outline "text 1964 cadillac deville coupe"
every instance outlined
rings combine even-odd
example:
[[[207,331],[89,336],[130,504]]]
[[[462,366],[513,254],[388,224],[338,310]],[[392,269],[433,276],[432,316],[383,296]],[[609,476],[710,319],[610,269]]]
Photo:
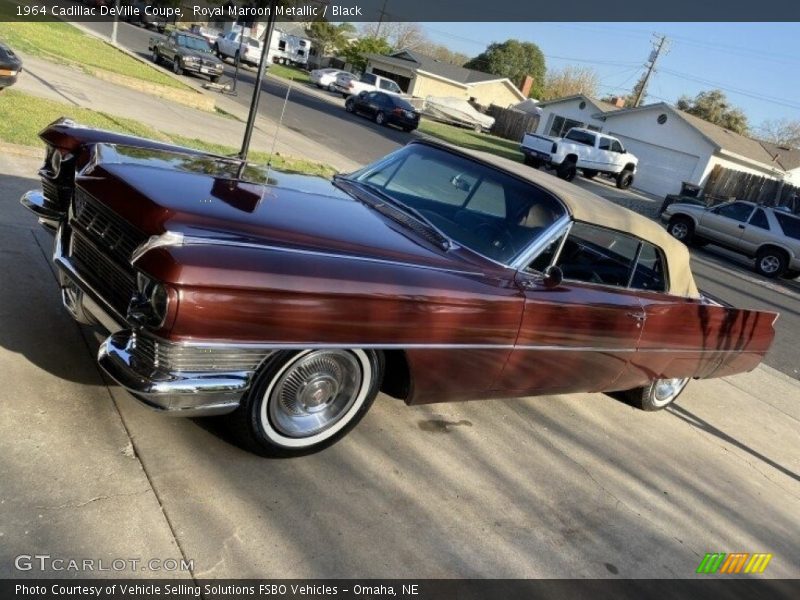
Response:
[[[64,305],[78,322],[102,326],[110,332],[97,357],[103,369],[143,403],[167,413],[192,416],[227,413],[242,442],[265,454],[293,455],[320,449],[342,436],[359,421],[380,389],[411,404],[588,391],[625,391],[642,409],[653,410],[671,404],[691,378],[717,377],[754,369],[770,347],[776,314],[726,307],[697,293],[686,248],[652,222],[571,185],[513,162],[428,141],[417,141],[354,173],[328,180],[244,166],[237,160],[86,128],[62,119],[41,132],[48,149],[41,174],[44,191],[27,193],[22,200],[55,235],[54,261],[58,269]]]

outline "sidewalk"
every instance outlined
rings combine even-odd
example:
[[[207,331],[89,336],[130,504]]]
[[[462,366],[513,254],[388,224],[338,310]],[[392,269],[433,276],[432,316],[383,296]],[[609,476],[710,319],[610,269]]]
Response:
[[[800,457],[798,438],[800,383],[765,367],[736,377],[693,382],[674,408],[646,414],[598,393],[411,407],[381,395],[363,421],[344,441],[319,454],[292,460],[265,460],[231,445],[214,419],[170,419],[148,410],[101,376],[95,364],[98,335],[73,323],[61,306],[49,256],[52,239],[18,203],[20,193],[39,184],[34,178],[40,159],[0,156],[0,264],[7,285],[0,286],[0,490],[0,577],[58,577],[63,572],[21,573],[14,568],[14,557],[27,553],[69,558],[168,558],[194,560],[194,577],[411,577],[415,578],[492,577],[692,577],[705,552],[769,552],[775,555],[763,577],[800,578],[797,516],[800,512]],[[109,576],[186,576],[190,573],[125,572],[99,574]]]
[[[232,100],[221,95],[215,99],[218,107],[236,118],[195,109],[125,87],[102,81],[77,69],[54,64],[32,56],[23,56],[25,68],[14,89],[38,96],[122,117],[134,119],[168,134],[175,134],[238,148],[241,144],[247,114],[244,108]],[[301,158],[329,165],[340,171],[351,171],[361,165],[285,127],[280,130],[275,150],[282,155]],[[259,115],[257,119],[251,146],[253,150],[271,152],[277,124]]]

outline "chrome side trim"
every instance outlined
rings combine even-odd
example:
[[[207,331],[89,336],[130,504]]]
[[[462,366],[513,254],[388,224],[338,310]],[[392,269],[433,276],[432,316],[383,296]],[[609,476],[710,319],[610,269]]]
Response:
[[[157,236],[153,236],[135,250],[131,262],[133,263],[148,251],[158,247],[201,245],[214,245],[241,248],[246,248],[293,254],[309,255],[389,265],[431,270],[456,274],[476,276],[484,276],[483,272],[447,268],[378,258],[280,246],[220,238],[185,235],[178,232],[169,231]],[[507,268],[507,265],[497,264]]]
[[[200,416],[217,415],[231,412],[238,407],[243,393],[249,388],[252,372],[178,373],[153,370],[152,365],[140,363],[131,351],[131,346],[135,336],[130,330],[114,333],[102,343],[98,352],[98,364],[110,377],[148,407],[169,414],[179,416]]]

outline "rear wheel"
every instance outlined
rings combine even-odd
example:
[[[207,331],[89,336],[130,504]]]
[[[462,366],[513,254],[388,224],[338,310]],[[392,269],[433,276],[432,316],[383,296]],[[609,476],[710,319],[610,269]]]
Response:
[[[575,177],[577,172],[576,163],[573,161],[566,161],[558,167],[557,174],[560,178],[566,181],[572,181]]]
[[[582,173],[585,178],[590,179],[594,178],[598,173],[598,171],[589,169],[584,169],[583,168]]]
[[[780,249],[768,247],[759,251],[756,257],[755,268],[758,273],[766,277],[775,278],[782,276],[787,268],[788,262],[786,254]]]
[[[620,189],[625,189],[629,188],[633,181],[634,176],[632,170],[626,169],[619,173],[616,179],[616,186]]]
[[[238,409],[229,418],[229,424],[234,434],[250,449],[260,454],[270,456],[297,456],[318,451],[334,443],[352,429],[368,411],[380,387],[383,368],[382,356],[372,351],[333,349],[321,349],[296,352],[279,352],[262,368]]]
[[[688,243],[691,239],[693,235],[694,227],[693,222],[688,217],[680,216],[674,216],[669,222],[667,229],[671,236],[684,243]]]
[[[656,379],[648,386],[637,388],[624,392],[625,397],[636,407],[646,411],[654,411],[663,409],[673,403],[685,388],[689,381],[689,378],[667,378],[663,379]]]
[[[330,92],[335,92],[335,88],[333,83],[332,83],[327,86],[327,90]]]
[[[219,81],[220,77],[221,76],[210,76],[210,80],[212,83],[216,83]]]

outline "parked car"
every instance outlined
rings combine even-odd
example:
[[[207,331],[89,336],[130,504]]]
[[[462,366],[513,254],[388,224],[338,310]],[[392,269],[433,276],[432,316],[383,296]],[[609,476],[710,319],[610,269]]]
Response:
[[[536,134],[528,133],[524,135],[520,148],[524,155],[525,163],[536,168],[543,166],[556,170],[558,176],[567,181],[573,180],[579,168],[584,176],[591,179],[601,173],[614,179],[618,188],[626,190],[633,182],[638,163],[638,158],[625,150],[622,144],[617,138],[587,129],[572,127],[564,138],[557,138]]]
[[[372,119],[379,125],[395,125],[408,132],[418,128],[420,115],[408,101],[398,96],[381,92],[363,92],[359,95],[349,97],[345,103],[345,109],[349,112],[366,116]]]
[[[255,67],[259,65],[262,49],[262,45],[260,41],[254,38],[247,36],[242,36],[241,32],[237,31],[231,31],[223,36],[218,37],[214,44],[213,48],[219,58],[231,58],[236,62],[240,61]]]
[[[752,202],[736,200],[709,208],[686,203],[673,203],[666,207],[660,218],[667,223],[667,229],[672,236],[683,242],[695,245],[716,244],[754,259],[754,268],[756,272],[771,278],[780,277],[796,278],[800,273],[800,216],[772,207],[760,206]]]
[[[218,82],[224,71],[224,65],[214,54],[210,45],[204,37],[184,31],[173,31],[167,37],[159,36],[150,38],[149,48],[153,62],[157,64],[163,61],[170,63],[174,72],[178,74],[194,73],[208,76],[211,82]]]
[[[332,92],[335,91],[334,86],[337,76],[344,72],[338,69],[330,68],[326,68],[322,69],[315,69],[310,72],[310,80],[318,87]]]
[[[692,378],[721,377],[755,369],[771,346],[776,313],[724,306],[698,293],[690,269],[688,249],[654,222],[517,162],[424,139],[415,141],[368,166],[333,180],[287,173],[181,147],[83,127],[62,119],[41,132],[48,149],[41,172],[43,191],[28,192],[21,200],[55,235],[54,257],[65,307],[75,319],[110,331],[97,355],[101,367],[136,398],[159,411],[189,416],[229,413],[229,426],[242,442],[264,454],[294,455],[322,449],[345,434],[364,416],[379,390],[413,404],[499,397],[623,390],[641,408],[654,411],[672,403]]]
[[[16,82],[19,74],[22,70],[22,61],[9,46],[0,41],[0,90],[11,86]]]
[[[346,73],[341,73],[336,79],[334,85],[334,89],[342,94],[345,99],[353,95],[358,95],[363,92],[380,91],[390,94],[395,94],[399,95],[403,93],[399,86],[393,80],[370,73],[363,74],[359,79],[355,79],[352,74]]]

